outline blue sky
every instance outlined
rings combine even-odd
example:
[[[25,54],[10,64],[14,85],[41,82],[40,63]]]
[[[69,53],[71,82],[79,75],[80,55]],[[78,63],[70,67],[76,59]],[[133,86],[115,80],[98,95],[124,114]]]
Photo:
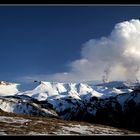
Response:
[[[74,61],[81,58],[81,53],[82,45],[89,40],[94,38],[95,39],[99,38],[103,36],[108,36],[114,27],[116,23],[132,19],[140,19],[140,6],[0,6],[0,67],[0,80],[15,81],[20,82],[20,78],[31,76],[44,75],[49,75],[57,73],[65,72],[69,72],[70,68],[69,64]]]

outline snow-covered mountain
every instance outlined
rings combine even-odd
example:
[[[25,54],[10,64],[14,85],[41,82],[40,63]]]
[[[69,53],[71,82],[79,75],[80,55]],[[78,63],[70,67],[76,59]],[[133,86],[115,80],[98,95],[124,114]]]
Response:
[[[75,99],[78,99],[83,100],[90,96],[90,97],[95,96],[95,97],[104,98],[107,96],[111,96],[127,92],[130,92],[131,90],[127,88],[119,89],[117,88],[120,87],[122,84],[122,86],[126,85],[122,82],[123,83],[114,82],[106,83],[95,85],[89,84],[91,85],[89,85],[85,83],[64,83],[52,82],[40,81],[37,87],[31,90],[28,90],[24,92],[19,92],[16,94],[21,95],[26,95],[36,99],[40,101],[48,99],[56,98],[71,97]],[[119,86],[116,86],[117,85]]]
[[[36,82],[31,84],[36,84],[32,90],[31,87],[24,89],[22,85],[13,83],[8,83],[2,82],[0,86],[0,109],[6,112],[10,112],[20,114],[36,115],[41,116],[59,117],[63,119],[80,120],[95,122],[111,123],[116,125],[120,124],[126,126],[131,126],[131,125],[135,126],[139,129],[140,123],[139,119],[140,115],[140,91],[138,88],[139,84],[136,84],[131,85],[126,82],[116,81],[105,83],[98,84],[86,83],[65,83],[51,82],[42,81]],[[137,89],[135,91],[135,86],[136,85]]]

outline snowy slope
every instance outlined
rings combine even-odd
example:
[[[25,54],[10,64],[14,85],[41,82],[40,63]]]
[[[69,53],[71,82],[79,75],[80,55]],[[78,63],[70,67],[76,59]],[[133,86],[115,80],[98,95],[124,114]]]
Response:
[[[31,99],[27,97],[26,99],[26,97],[14,96],[6,96],[4,97],[0,97],[0,109],[6,112],[9,112],[19,114],[33,115],[36,116],[49,116],[54,117],[52,116],[57,116],[57,113],[54,111],[48,108],[45,108],[43,107],[34,100]]]
[[[106,98],[111,97],[119,95],[117,94],[129,93],[133,91],[132,89],[128,87],[128,83],[127,82],[119,81],[114,81],[110,82],[97,84],[93,86],[92,86],[97,92],[102,93],[102,97],[100,98]]]
[[[19,92],[18,88],[16,87],[20,84],[12,83],[10,83],[2,81],[0,83],[0,96],[14,95]]]

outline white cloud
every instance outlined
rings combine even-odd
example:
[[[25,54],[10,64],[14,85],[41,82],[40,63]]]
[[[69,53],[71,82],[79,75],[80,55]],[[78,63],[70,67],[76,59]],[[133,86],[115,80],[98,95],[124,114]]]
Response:
[[[97,80],[101,80],[103,77],[108,78],[111,80],[129,80],[127,79],[134,80],[140,76],[140,69],[139,71],[140,65],[140,20],[137,20],[133,19],[129,21],[126,21],[116,24],[110,35],[107,37],[102,37],[98,39],[92,39],[83,44],[83,46],[81,52],[81,58],[70,63],[70,69],[68,72],[51,74],[52,75],[41,75],[28,77],[24,77],[24,79],[34,79],[52,81],[70,82],[83,81]]]

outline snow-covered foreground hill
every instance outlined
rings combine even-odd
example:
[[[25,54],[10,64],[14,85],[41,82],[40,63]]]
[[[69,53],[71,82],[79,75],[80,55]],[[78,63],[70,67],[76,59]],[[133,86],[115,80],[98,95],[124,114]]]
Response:
[[[108,124],[120,127],[124,127],[130,129],[140,131],[140,91],[138,87],[139,85],[133,84],[132,86],[125,82],[115,81],[107,83],[98,84],[74,83],[65,83],[51,82],[41,81],[39,82],[32,83],[32,86],[24,88],[24,85],[2,82],[0,84],[0,109],[6,112],[36,116],[50,117],[59,118],[67,120],[79,120],[86,121],[94,123],[94,122],[99,123]],[[135,90],[135,85],[137,86]],[[30,87],[34,87],[33,89]]]
[[[103,125],[86,123],[86,122],[67,121],[54,118],[40,117],[23,116],[13,115],[8,113],[7,115],[1,112],[0,115],[0,135],[43,135],[67,135],[138,135],[138,132],[130,131],[124,129],[120,129],[113,127]]]

